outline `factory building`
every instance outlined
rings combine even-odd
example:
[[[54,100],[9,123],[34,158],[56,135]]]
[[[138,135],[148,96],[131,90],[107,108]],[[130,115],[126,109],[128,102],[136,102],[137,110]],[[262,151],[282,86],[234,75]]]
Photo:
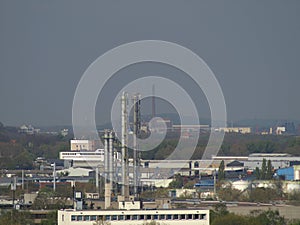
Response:
[[[281,168],[276,171],[276,175],[280,177],[281,179],[289,181],[299,181],[300,179],[300,165],[296,165],[298,166],[293,166],[285,168]]]
[[[242,163],[244,163],[244,168],[247,169],[251,170],[255,170],[256,167],[261,168],[263,160],[266,159],[267,161],[270,160],[274,169],[284,168],[289,167],[294,164],[300,163],[300,157],[296,157],[286,153],[254,153],[247,156],[213,156],[212,159],[216,162],[221,162],[223,159],[226,165],[227,164],[233,161],[238,161]]]

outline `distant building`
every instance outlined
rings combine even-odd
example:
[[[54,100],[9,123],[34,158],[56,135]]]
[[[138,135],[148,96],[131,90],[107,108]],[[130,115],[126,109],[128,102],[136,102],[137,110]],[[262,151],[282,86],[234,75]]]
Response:
[[[154,124],[156,125],[152,126],[151,126],[150,122],[148,125],[149,126],[149,130],[150,132],[159,133],[166,132],[168,130],[172,130],[173,124],[171,120],[166,118],[157,118],[159,119],[155,119],[155,123]]]
[[[245,169],[254,170],[256,167],[261,168],[263,160],[263,159],[270,160],[274,169],[276,169],[290,167],[292,164],[295,165],[299,162],[300,162],[300,157],[293,156],[289,154],[285,153],[254,153],[247,156],[213,156],[212,159],[217,162],[221,162],[223,159],[226,165],[227,164],[233,161],[238,161],[242,163],[244,163],[244,167]]]
[[[195,131],[203,129],[207,130],[211,128],[210,127],[209,125],[205,125],[201,124],[203,125],[198,124],[194,125],[186,125],[180,124],[182,125],[173,125],[173,129],[177,130],[178,129],[186,131]]]
[[[276,127],[276,135],[281,135],[285,133],[286,132],[286,128],[283,126],[279,126],[281,127]]]
[[[32,125],[28,125],[28,126],[24,124],[25,125],[20,126],[19,130],[17,131],[22,134],[27,134],[31,135],[36,134],[40,132],[40,129],[35,129]]]
[[[60,134],[64,137],[68,135],[69,131],[68,129],[62,129],[60,132]]]
[[[246,134],[251,133],[251,127],[225,127],[223,128],[216,128],[215,131],[218,132],[233,133],[237,133]]]

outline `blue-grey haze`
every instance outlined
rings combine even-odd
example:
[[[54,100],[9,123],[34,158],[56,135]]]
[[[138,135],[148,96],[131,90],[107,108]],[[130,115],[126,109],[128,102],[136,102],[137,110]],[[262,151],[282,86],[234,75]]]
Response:
[[[99,56],[110,49],[124,43],[139,40],[154,39],[174,42],[189,48],[203,58],[215,74],[223,90],[226,101],[229,121],[250,118],[272,119],[279,118],[300,120],[300,107],[299,102],[300,66],[300,1],[296,0],[281,1],[277,0],[254,0],[250,1],[240,0],[201,1],[197,0],[186,1],[172,0],[135,1],[57,0],[46,1],[32,0],[0,0],[0,121],[7,125],[19,125],[23,123],[29,123],[37,125],[48,125],[71,124],[73,96],[78,82],[86,68]],[[109,118],[109,105],[120,88],[131,80],[142,75],[164,74],[168,77],[172,77],[189,91],[198,103],[199,117],[209,117],[209,110],[204,95],[181,72],[163,65],[145,64],[126,68],[109,81],[114,83],[115,88],[106,88],[97,106],[97,124],[105,123]],[[151,113],[150,100],[144,108]],[[162,112],[166,109],[162,106],[157,109]]]

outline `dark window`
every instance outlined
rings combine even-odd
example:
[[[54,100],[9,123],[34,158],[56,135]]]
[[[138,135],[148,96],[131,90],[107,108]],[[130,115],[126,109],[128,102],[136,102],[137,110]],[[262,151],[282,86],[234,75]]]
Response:
[[[139,216],[140,220],[144,220],[145,216],[143,215],[141,215]]]
[[[187,219],[191,220],[192,218],[193,220],[193,215],[192,214],[188,214],[187,217]]]
[[[124,220],[124,216],[123,215],[119,215],[118,218],[118,220]]]
[[[163,220],[165,220],[165,215],[160,215],[160,219]]]
[[[97,220],[97,216],[96,215],[92,215],[91,217],[90,215],[90,220],[92,221],[96,221]]]
[[[90,216],[84,216],[84,221],[89,221],[90,220]]]
[[[167,220],[172,220],[172,215],[168,214],[170,215],[167,215]]]
[[[180,217],[176,214],[174,216],[173,214],[173,219],[176,220]]]
[[[147,215],[147,220],[151,220],[151,215]]]
[[[137,215],[133,215],[132,218],[132,220],[138,220],[138,216]]]
[[[154,220],[158,220],[158,215],[154,215],[153,218]]]
[[[76,221],[76,216],[74,215],[71,216],[71,221]]]
[[[197,219],[195,220],[199,219],[199,214],[195,214],[194,217],[194,219]]]
[[[112,220],[117,220],[117,215],[112,215]]]
[[[102,221],[103,219],[103,215],[99,215],[98,218],[99,221]]]

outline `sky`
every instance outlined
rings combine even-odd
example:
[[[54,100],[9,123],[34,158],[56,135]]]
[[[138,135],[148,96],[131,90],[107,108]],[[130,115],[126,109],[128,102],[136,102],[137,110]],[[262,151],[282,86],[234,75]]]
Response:
[[[111,49],[125,43],[142,40],[162,40],[176,43],[190,49],[202,58],[213,72],[222,88],[227,108],[228,120],[255,119],[277,119],[300,120],[299,89],[300,79],[300,31],[299,27],[300,17],[300,1],[296,0],[281,1],[277,0],[234,0],[205,1],[195,0],[186,1],[172,0],[134,1],[58,0],[44,1],[34,0],[0,0],[0,121],[6,125],[32,124],[37,125],[70,125],[72,121],[72,104],[77,84],[89,65],[100,56]],[[109,120],[112,101],[125,84],[144,75],[163,74],[177,82],[188,91],[196,103],[200,118],[209,117],[210,113],[204,94],[181,72],[169,66],[152,63],[143,63],[139,65],[134,65],[117,72],[99,98],[96,109],[96,118],[98,125]],[[151,113],[150,101],[144,101],[144,111]],[[158,101],[157,113],[167,111],[166,107],[160,106]]]

